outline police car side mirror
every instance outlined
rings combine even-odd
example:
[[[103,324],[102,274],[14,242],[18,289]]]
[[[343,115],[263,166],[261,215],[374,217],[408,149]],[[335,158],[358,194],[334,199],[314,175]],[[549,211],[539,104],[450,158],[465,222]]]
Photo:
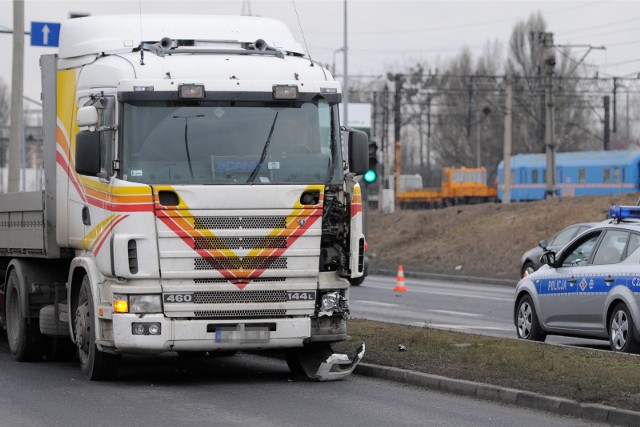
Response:
[[[548,251],[543,254],[540,259],[540,262],[549,266],[554,267],[556,262],[556,256],[555,252],[551,251]]]
[[[543,239],[539,241],[539,246],[544,250],[546,250],[548,245],[548,241]]]

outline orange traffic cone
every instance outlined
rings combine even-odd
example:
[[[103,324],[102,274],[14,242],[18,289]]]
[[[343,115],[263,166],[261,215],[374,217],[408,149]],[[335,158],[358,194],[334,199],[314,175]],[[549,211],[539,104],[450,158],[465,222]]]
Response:
[[[409,290],[405,287],[404,280],[404,275],[403,266],[399,264],[398,268],[397,279],[397,284],[395,288],[392,290],[395,292],[406,292]]]

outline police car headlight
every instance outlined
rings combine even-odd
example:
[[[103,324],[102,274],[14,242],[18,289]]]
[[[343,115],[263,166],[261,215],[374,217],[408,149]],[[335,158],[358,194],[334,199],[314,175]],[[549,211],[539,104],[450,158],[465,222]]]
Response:
[[[129,296],[129,313],[158,313],[162,312],[161,294],[143,295],[139,295],[133,294]]]

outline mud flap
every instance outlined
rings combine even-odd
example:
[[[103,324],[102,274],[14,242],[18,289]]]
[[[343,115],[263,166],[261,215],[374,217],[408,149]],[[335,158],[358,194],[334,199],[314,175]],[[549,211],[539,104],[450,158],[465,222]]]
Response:
[[[343,379],[350,375],[362,359],[365,352],[365,345],[363,342],[357,349],[355,357],[351,361],[346,354],[335,354],[329,345],[316,346],[312,346],[301,351],[299,355],[300,359],[300,364],[306,375],[311,379],[317,381],[334,381]]]

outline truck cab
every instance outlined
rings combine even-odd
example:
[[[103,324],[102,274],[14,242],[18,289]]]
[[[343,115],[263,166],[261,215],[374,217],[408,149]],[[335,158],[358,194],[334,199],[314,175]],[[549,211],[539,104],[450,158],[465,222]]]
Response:
[[[77,346],[83,371],[90,380],[114,377],[120,353],[202,352],[273,349],[285,350],[291,367],[319,380],[339,379],[349,374],[364,352],[363,346],[353,360],[331,353],[330,343],[347,339],[349,279],[361,277],[364,269],[364,243],[361,194],[355,176],[367,170],[367,135],[349,131],[349,159],[343,159],[338,112],[341,88],[328,71],[308,57],[282,23],[265,18],[216,16],[158,16],[81,17],[62,24],[60,54],[43,57],[43,98],[55,98],[54,127],[45,130],[45,144],[55,144],[55,200],[55,239],[58,255],[41,257],[60,260],[58,276],[64,276],[64,301],[43,301],[39,311],[18,302],[21,317],[31,320],[34,311],[66,325],[68,335]],[[29,292],[28,279],[23,277],[14,296],[7,295],[7,307]],[[7,270],[24,269],[25,261],[18,256],[9,262]]]

